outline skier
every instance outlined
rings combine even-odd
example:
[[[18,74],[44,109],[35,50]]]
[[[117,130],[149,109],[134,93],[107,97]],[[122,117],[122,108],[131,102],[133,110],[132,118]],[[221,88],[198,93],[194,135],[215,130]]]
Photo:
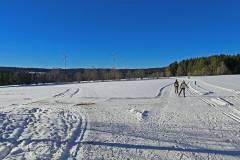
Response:
[[[174,84],[175,89],[175,93],[178,94],[179,83],[177,79]]]
[[[185,94],[185,89],[188,88],[188,87],[185,81],[183,81],[180,86],[180,91],[178,95],[180,96],[181,94],[182,91],[185,98],[186,97]]]

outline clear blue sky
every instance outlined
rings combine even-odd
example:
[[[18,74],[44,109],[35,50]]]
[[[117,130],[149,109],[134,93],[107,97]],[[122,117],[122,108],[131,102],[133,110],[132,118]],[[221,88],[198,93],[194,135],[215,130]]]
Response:
[[[0,66],[41,67],[64,67],[63,58],[64,53],[68,55],[68,67],[108,67],[112,66],[111,57],[112,53],[117,53],[117,67],[159,67],[167,65],[172,61],[179,60],[191,57],[210,55],[216,53],[228,53],[230,54],[239,53],[240,49],[240,0],[232,0],[83,0],[0,0]]]

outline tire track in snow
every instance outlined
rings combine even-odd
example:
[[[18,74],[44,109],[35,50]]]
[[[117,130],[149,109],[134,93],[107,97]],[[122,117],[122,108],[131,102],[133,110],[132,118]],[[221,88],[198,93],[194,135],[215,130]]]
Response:
[[[69,96],[71,97],[71,98],[77,94],[80,90],[78,87],[77,90]]]
[[[71,90],[69,89],[65,90],[65,91],[60,93],[53,96],[55,98],[63,96],[68,92]]]

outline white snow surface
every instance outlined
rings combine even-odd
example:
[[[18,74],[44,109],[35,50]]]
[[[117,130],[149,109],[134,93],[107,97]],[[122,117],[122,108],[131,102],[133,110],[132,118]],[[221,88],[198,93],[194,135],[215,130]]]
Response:
[[[100,160],[106,159],[153,160],[193,159],[206,160],[235,160],[240,159],[240,97],[239,93],[240,87],[240,75],[232,76],[194,77],[189,78],[184,77],[179,78],[180,83],[184,78],[188,85],[185,98],[174,93],[173,85],[175,78],[153,80],[131,81],[96,82],[60,85],[24,86],[14,86],[0,87],[0,159],[13,160],[17,159],[21,160],[58,159],[63,160],[67,159]]]

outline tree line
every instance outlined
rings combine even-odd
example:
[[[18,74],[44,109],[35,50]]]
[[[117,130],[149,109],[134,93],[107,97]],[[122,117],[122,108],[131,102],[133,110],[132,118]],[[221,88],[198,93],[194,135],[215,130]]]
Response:
[[[221,54],[223,55],[215,55],[207,57],[203,57],[193,58],[185,60],[183,60],[179,62],[175,62],[169,65],[165,70],[165,75],[168,76],[197,76],[218,75],[239,74],[240,74],[240,54],[234,55],[227,55]]]
[[[240,54],[235,55],[216,55],[207,57],[203,57],[193,58],[172,63],[167,67],[160,68],[138,69],[103,69],[99,68],[83,69],[52,69],[30,68],[22,68],[4,67],[0,67],[0,85],[17,85],[28,84],[51,83],[76,82],[84,81],[107,80],[133,79],[140,78],[138,79],[149,78],[156,78],[174,76],[194,76],[211,75],[234,74],[240,74]]]
[[[0,85],[14,85],[29,84],[52,83],[75,82],[87,81],[104,80],[112,80],[129,79],[133,79],[138,78],[142,79],[147,77],[152,78],[158,78],[164,76],[165,68],[161,68],[139,69],[99,69],[95,68],[87,69],[39,69],[17,68],[8,68],[0,67]]]

